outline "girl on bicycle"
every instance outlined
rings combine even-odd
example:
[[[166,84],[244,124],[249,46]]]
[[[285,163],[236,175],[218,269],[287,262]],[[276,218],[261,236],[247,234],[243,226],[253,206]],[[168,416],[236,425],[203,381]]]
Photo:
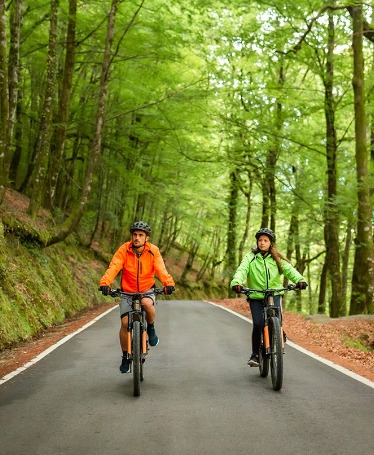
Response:
[[[281,276],[282,274],[301,289],[306,289],[307,285],[305,279],[291,264],[288,259],[279,252],[275,247],[276,236],[272,230],[267,228],[261,228],[255,235],[257,243],[257,247],[253,248],[251,252],[246,254],[236,271],[230,284],[233,291],[239,294],[243,288],[242,283],[247,281],[249,288],[262,290],[278,288],[282,287]],[[252,337],[252,354],[247,364],[256,368],[259,364],[259,351],[262,327],[263,323],[262,312],[263,293],[253,293],[248,299],[251,311],[253,324]],[[274,295],[274,304],[280,309],[282,315],[281,295]]]

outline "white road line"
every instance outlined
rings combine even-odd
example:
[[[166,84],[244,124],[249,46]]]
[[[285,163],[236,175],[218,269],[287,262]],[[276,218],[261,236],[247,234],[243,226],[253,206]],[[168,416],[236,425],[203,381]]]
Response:
[[[66,336],[27,363],[1,378],[0,379],[0,386],[17,375],[36,363],[73,337],[93,324],[116,308],[116,306],[114,306],[91,321],[73,333]],[[329,366],[366,385],[374,389],[374,382],[332,362],[321,357],[299,346],[291,341],[287,341],[288,345],[313,358]],[[252,320],[249,318],[223,306],[204,300],[205,302],[231,313],[251,324],[252,324]]]
[[[88,323],[86,324],[76,331],[66,336],[60,340],[55,344],[51,346],[33,359],[17,369],[1,378],[0,379],[0,386],[17,375],[36,363],[60,346],[65,343],[73,337],[84,330],[115,309],[118,306],[114,306],[98,316]]]
[[[351,371],[345,368],[319,356],[299,346],[291,341],[287,340],[287,345],[288,345],[313,358],[331,367],[352,378],[374,389],[374,382]],[[214,303],[209,301],[205,301],[205,302],[215,306],[229,312],[246,321],[252,324],[252,320],[251,319],[223,306]]]

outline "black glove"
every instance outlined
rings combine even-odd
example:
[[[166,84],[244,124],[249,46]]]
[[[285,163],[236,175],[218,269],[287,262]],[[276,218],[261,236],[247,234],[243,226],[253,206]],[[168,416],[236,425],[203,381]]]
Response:
[[[296,286],[297,289],[304,290],[307,288],[308,284],[305,282],[301,281],[297,283]]]
[[[240,294],[243,289],[243,286],[239,285],[233,285],[231,289],[235,292],[235,293]]]
[[[111,288],[108,286],[100,286],[99,290],[101,291],[104,296],[108,296],[110,294]]]
[[[175,292],[175,287],[173,286],[165,286],[163,289],[165,294],[167,295],[171,295],[174,290]]]

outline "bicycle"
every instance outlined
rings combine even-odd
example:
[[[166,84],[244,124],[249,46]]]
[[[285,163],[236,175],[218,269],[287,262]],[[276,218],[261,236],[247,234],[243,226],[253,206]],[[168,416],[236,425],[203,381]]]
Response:
[[[284,334],[281,322],[281,309],[274,305],[274,294],[280,292],[294,290],[300,290],[294,285],[289,285],[285,288],[260,290],[258,289],[243,288],[240,292],[248,297],[255,292],[264,294],[263,305],[263,328],[261,332],[261,337],[259,353],[259,368],[261,377],[267,377],[269,373],[269,364],[270,366],[273,390],[278,391],[282,388],[283,382],[283,364],[284,342]]]
[[[148,346],[147,329],[146,314],[141,304],[142,298],[150,294],[165,294],[164,289],[153,288],[152,290],[141,293],[130,293],[124,292],[120,289],[112,289],[109,294],[113,298],[118,297],[123,295],[132,297],[131,310],[128,314],[128,330],[127,334],[128,344],[128,352],[127,356],[130,361],[130,370],[133,374],[133,378],[134,396],[140,396],[140,384],[144,379],[143,365],[148,353]]]

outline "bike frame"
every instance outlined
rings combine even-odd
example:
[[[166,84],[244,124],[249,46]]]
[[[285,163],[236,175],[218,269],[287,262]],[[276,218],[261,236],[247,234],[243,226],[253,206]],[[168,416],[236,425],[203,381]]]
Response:
[[[141,332],[141,352],[143,362],[148,352],[147,329],[146,315],[144,310],[142,307],[141,302],[142,294],[135,294],[133,297],[132,306],[132,310],[128,314],[128,330],[127,334],[128,348],[128,356],[129,360],[133,360],[133,350],[132,333],[134,325],[134,322],[140,322]]]
[[[269,325],[269,319],[272,317],[277,317],[281,322],[281,309],[275,306],[274,301],[274,291],[270,290],[265,292],[263,304],[263,312],[262,310],[263,316],[264,326],[263,331],[264,341],[264,345],[266,354],[270,354]],[[282,348],[284,348],[283,330],[281,324],[281,332]]]

